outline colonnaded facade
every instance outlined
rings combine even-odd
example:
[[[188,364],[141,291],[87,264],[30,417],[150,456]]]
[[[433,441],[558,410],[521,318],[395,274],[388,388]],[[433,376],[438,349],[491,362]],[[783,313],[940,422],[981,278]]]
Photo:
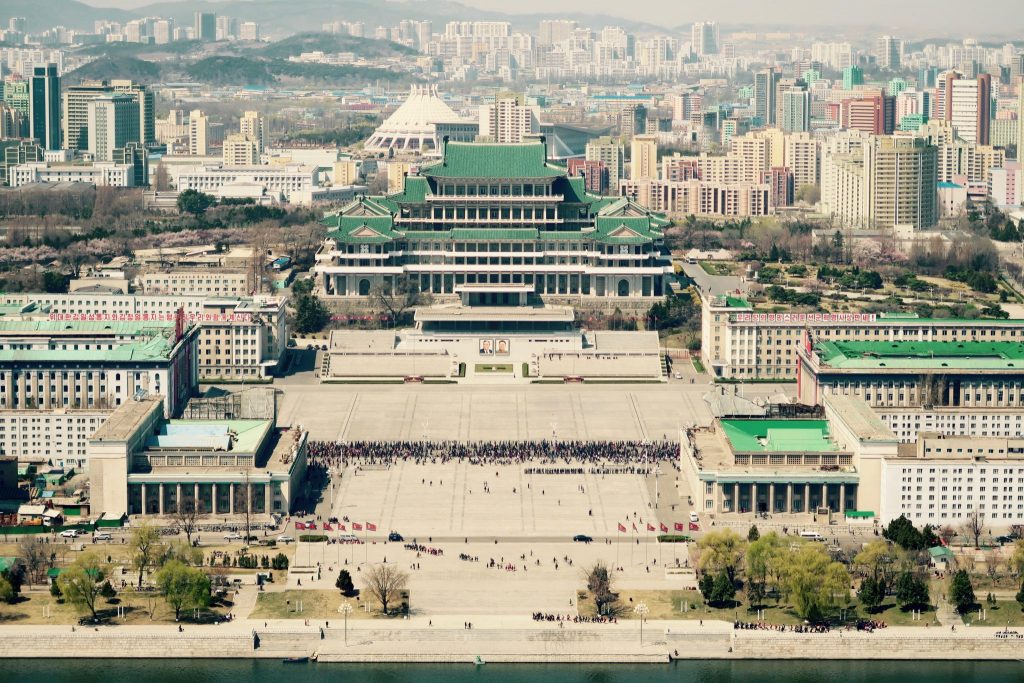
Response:
[[[586,192],[583,177],[570,177],[564,168],[548,163],[546,145],[543,138],[518,144],[446,142],[441,160],[406,178],[402,192],[384,196],[360,197],[322,221],[330,229],[316,258],[317,288],[328,297],[365,297],[377,288],[410,287],[436,295],[458,295],[467,288],[487,288],[486,299],[472,302],[487,305],[515,304],[524,286],[537,296],[593,298],[659,298],[667,292],[666,278],[671,277],[671,264],[663,245],[663,229],[669,221],[622,197],[600,197]]]

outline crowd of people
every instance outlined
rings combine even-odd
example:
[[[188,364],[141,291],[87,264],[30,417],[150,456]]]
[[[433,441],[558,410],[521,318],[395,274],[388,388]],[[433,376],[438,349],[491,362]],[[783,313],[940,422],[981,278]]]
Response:
[[[443,556],[443,551],[442,549],[415,543],[407,543],[403,545],[405,549],[415,551],[418,558],[421,554],[425,554],[433,556]]]
[[[483,465],[513,465],[539,461],[551,464],[586,465],[599,468],[589,470],[595,473],[642,473],[659,461],[675,461],[678,457],[678,445],[668,441],[564,441],[543,440],[537,441],[460,442],[456,441],[363,441],[344,442],[310,441],[308,445],[309,466],[315,469],[327,470],[348,465],[388,466],[406,462],[421,464],[457,461]],[[580,473],[580,468],[554,468],[567,473]],[[553,468],[534,468],[537,473],[551,473]]]
[[[617,618],[613,616],[606,616],[600,615],[590,616],[553,614],[540,612],[536,612],[532,614],[533,621],[572,623],[608,623],[617,624]]]
[[[804,624],[790,625],[772,624],[764,622],[754,622],[734,621],[734,630],[760,630],[782,632],[801,633],[805,634],[814,633],[827,633],[831,630],[829,625],[825,624]]]

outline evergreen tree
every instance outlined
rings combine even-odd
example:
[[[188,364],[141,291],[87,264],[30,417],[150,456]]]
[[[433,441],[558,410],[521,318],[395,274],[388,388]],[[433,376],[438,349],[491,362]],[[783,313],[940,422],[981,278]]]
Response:
[[[350,574],[348,570],[342,569],[339,574],[338,578],[336,582],[336,586],[340,591],[342,595],[348,597],[353,595],[355,591],[353,582]]]
[[[967,571],[962,569],[955,572],[952,576],[949,593],[949,600],[956,608],[958,612],[963,613],[971,609],[977,602],[971,581]]]

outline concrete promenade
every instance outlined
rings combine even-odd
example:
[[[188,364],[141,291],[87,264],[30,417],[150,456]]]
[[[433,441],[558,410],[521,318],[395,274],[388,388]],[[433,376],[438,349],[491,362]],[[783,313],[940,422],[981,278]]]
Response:
[[[535,622],[528,617],[489,617],[480,615],[467,630],[461,616],[382,621],[351,620],[346,631],[341,619],[321,622],[270,621],[239,620],[216,626],[187,626],[179,633],[174,625],[77,627],[73,633],[70,626],[0,626],[0,658],[281,658],[306,655],[322,662],[473,662],[478,657],[489,662],[666,662],[672,659],[823,659],[962,660],[1019,660],[1024,637],[999,637],[1000,628],[964,627],[954,632],[947,628],[893,627],[871,633],[836,631],[826,634],[801,634],[734,630],[728,622],[650,621],[644,624],[642,644],[639,622],[633,620],[612,624],[590,625]]]

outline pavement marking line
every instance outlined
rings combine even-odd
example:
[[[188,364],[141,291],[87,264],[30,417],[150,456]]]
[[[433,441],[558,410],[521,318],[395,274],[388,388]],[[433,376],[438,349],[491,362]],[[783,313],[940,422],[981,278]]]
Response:
[[[518,477],[518,496],[520,500],[520,528],[524,533],[526,529],[526,512],[525,491],[523,485],[523,468],[521,467],[517,469]]]
[[[635,394],[630,391],[627,395],[640,433],[643,440],[650,440],[643,420],[640,413]]]
[[[345,418],[337,434],[336,441],[343,442],[347,441],[346,436],[348,432],[350,424],[358,402],[361,395],[358,393],[354,393]]]

